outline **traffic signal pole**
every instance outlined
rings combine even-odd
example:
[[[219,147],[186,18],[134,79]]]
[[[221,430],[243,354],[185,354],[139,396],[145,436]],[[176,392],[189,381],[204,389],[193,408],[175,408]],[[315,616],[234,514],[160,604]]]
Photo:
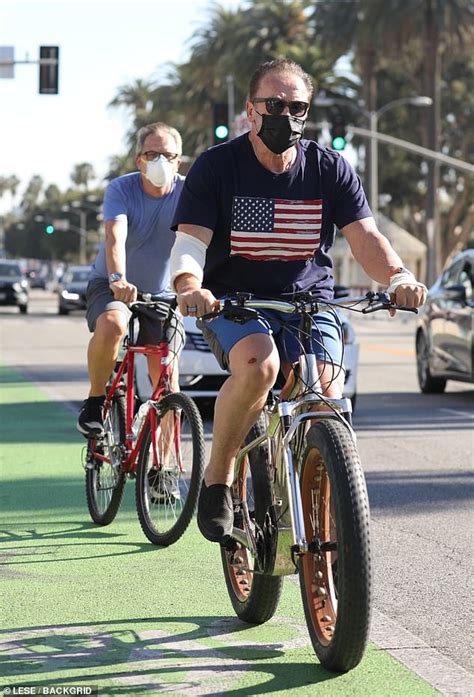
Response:
[[[0,62],[0,78],[10,78],[14,77],[13,71],[15,65],[24,64],[32,64],[39,65],[39,94],[58,94],[59,72],[59,46],[40,46],[38,60],[30,60],[27,53],[25,60],[16,60],[14,57],[14,51],[13,47],[0,47]]]

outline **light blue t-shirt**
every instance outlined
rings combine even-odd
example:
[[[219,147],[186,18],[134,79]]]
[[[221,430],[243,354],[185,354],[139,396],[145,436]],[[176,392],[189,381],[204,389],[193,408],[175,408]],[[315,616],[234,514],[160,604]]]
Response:
[[[126,278],[137,287],[140,292],[151,293],[158,293],[170,290],[170,252],[175,240],[175,233],[171,228],[176,206],[183,186],[184,177],[178,174],[174,177],[172,192],[162,197],[157,198],[147,195],[143,189],[141,175],[138,171],[118,177],[110,182],[105,193],[103,208],[104,221],[119,220],[127,220],[126,257]],[[105,250],[105,242],[102,242],[91,270],[90,279],[108,278]]]

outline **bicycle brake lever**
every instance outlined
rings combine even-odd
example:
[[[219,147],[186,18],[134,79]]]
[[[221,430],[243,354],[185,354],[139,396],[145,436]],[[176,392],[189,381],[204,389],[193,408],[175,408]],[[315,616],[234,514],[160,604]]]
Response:
[[[403,311],[411,312],[415,314],[418,314],[419,311],[418,308],[416,308],[405,306],[399,306],[396,305],[392,306],[392,309]]]
[[[259,314],[257,310],[239,306],[231,305],[227,307],[225,305],[221,313],[223,317],[239,324],[244,324],[253,319],[259,319]]]
[[[390,303],[382,302],[378,302],[370,305],[362,309],[361,312],[364,314],[368,314],[381,310],[385,309],[387,310],[391,309],[395,309]]]
[[[213,319],[214,318],[220,315],[222,313],[219,311],[214,311],[207,313],[199,317],[198,319],[203,320]]]
[[[383,309],[388,310],[397,310],[411,312],[418,315],[418,309],[416,308],[405,306],[398,306],[391,303],[382,302],[378,302],[371,305],[367,307],[362,309],[362,314],[369,314]]]

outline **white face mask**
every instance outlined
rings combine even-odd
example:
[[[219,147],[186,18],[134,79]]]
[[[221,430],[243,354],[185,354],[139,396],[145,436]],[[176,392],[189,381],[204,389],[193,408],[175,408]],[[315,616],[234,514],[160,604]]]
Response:
[[[161,156],[156,160],[145,163],[147,164],[145,176],[154,186],[162,188],[172,183],[174,173],[172,164],[162,156]]]

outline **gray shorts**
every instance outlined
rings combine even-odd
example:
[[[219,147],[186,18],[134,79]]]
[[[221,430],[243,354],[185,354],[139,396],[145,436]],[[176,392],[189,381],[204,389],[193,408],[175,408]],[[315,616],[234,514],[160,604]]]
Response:
[[[178,312],[170,309],[167,316],[151,307],[144,306],[138,318],[139,330],[136,342],[139,345],[155,345],[165,340],[170,344],[170,351],[176,355],[180,353],[184,345],[184,328],[181,316]],[[123,313],[129,322],[132,314],[128,306],[124,303],[115,299],[106,279],[94,279],[88,282],[86,293],[87,308],[86,313],[86,318],[90,332],[94,332],[98,316],[110,310],[117,310]]]

